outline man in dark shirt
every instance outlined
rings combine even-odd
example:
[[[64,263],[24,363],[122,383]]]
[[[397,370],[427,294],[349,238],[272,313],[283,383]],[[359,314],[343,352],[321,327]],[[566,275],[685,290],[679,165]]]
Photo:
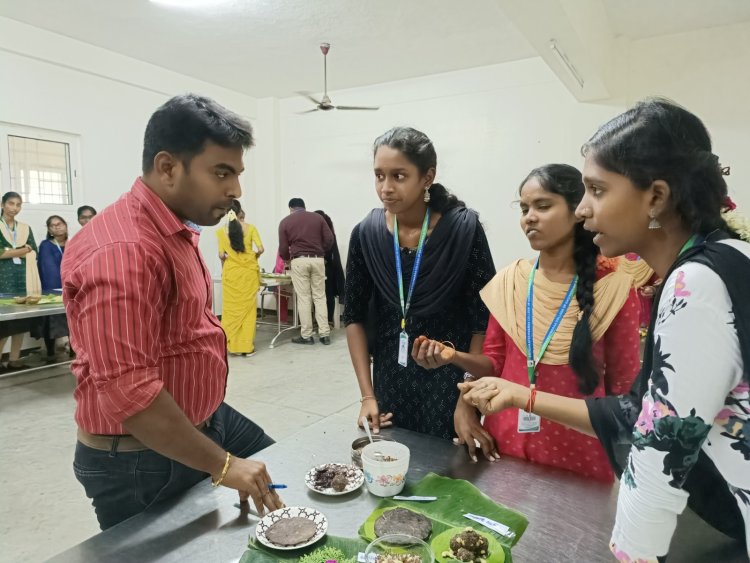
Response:
[[[297,344],[314,344],[312,316],[313,302],[320,340],[325,345],[330,344],[330,329],[327,318],[327,308],[325,290],[325,269],[324,256],[332,247],[334,240],[333,234],[323,218],[318,214],[306,211],[304,201],[299,198],[292,198],[289,202],[290,215],[282,220],[279,226],[279,254],[287,262],[291,261],[291,274],[294,289],[296,293],[301,326],[301,336],[291,340]]]

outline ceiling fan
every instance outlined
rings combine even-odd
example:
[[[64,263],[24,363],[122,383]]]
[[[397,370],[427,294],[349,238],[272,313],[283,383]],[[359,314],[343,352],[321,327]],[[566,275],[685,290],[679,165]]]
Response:
[[[331,101],[327,93],[327,55],[330,49],[330,43],[321,43],[320,49],[324,57],[324,93],[322,99],[318,100],[312,96],[309,92],[297,92],[314,103],[317,106],[313,109],[297,113],[303,114],[319,111],[329,111],[334,109],[341,110],[378,110],[379,106],[334,106]]]

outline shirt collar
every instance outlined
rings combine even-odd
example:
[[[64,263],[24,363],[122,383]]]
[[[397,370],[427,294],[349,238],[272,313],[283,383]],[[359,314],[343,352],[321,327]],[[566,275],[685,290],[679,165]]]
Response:
[[[166,237],[171,236],[182,231],[188,238],[192,239],[192,232],[186,224],[172,211],[168,208],[161,198],[146,185],[139,176],[135,181],[131,189],[131,193],[143,206],[144,211],[151,219],[161,234]]]

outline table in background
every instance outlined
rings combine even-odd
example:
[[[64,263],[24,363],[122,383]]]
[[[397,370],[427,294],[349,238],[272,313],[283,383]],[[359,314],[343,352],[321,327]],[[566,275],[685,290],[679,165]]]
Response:
[[[430,472],[470,481],[494,500],[526,514],[529,520],[528,530],[512,551],[515,563],[555,563],[566,561],[590,563],[615,561],[608,548],[615,512],[617,488],[582,478],[566,472],[505,457],[494,464],[484,461],[474,464],[468,462],[465,451],[447,441],[399,429],[383,432],[410,446],[411,458],[408,481],[417,481]],[[206,479],[180,498],[160,504],[54,557],[52,563],[116,562],[121,563],[153,561],[182,563],[236,562],[243,555],[258,518],[242,514],[232,505],[238,500],[236,491],[223,488],[213,489]],[[344,496],[324,496],[309,490],[304,483],[304,475],[313,466],[328,462],[349,461],[351,441],[360,435],[349,416],[333,415],[253,456],[265,462],[274,481],[290,485],[281,495],[288,506],[312,506],[322,511],[329,520],[328,534],[356,538],[358,528],[380,501],[363,489]],[[747,562],[744,547],[711,529],[690,512],[681,517],[669,562],[686,563],[702,561]],[[81,493],[81,502],[88,502]]]
[[[292,283],[291,276],[277,277],[278,276],[269,277],[261,275],[261,288],[278,288],[279,292],[283,287],[289,292],[284,298],[291,299],[292,305],[292,324],[282,325],[280,315],[280,301],[278,293],[273,294],[276,300],[277,332],[270,344],[269,348],[273,349],[280,336],[286,332],[299,328],[297,309],[297,296]],[[258,321],[257,324],[273,324],[263,321]]]
[[[23,319],[65,314],[65,308],[63,304],[58,303],[52,304],[39,304],[35,305],[17,304],[0,304],[0,322]],[[0,377],[5,376],[15,376],[55,366],[65,365],[71,363],[71,359],[58,362],[32,367],[21,370],[17,370],[0,375]]]

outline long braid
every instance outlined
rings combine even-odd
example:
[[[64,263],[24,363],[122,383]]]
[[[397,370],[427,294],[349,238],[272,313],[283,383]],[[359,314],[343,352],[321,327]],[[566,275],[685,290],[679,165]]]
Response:
[[[236,252],[241,253],[245,252],[246,250],[244,239],[244,231],[238,218],[237,220],[229,221],[227,228],[228,236],[231,248]],[[239,201],[234,200],[231,209],[238,215],[243,212]]]
[[[576,228],[574,250],[574,258],[578,280],[576,292],[576,298],[582,314],[574,329],[569,356],[569,363],[579,379],[579,388],[582,393],[587,395],[592,393],[598,385],[600,380],[600,375],[595,365],[592,350],[592,335],[589,322],[594,306],[594,284],[596,280],[596,271],[599,249],[593,242],[593,234],[583,229],[582,224],[578,224]]]

